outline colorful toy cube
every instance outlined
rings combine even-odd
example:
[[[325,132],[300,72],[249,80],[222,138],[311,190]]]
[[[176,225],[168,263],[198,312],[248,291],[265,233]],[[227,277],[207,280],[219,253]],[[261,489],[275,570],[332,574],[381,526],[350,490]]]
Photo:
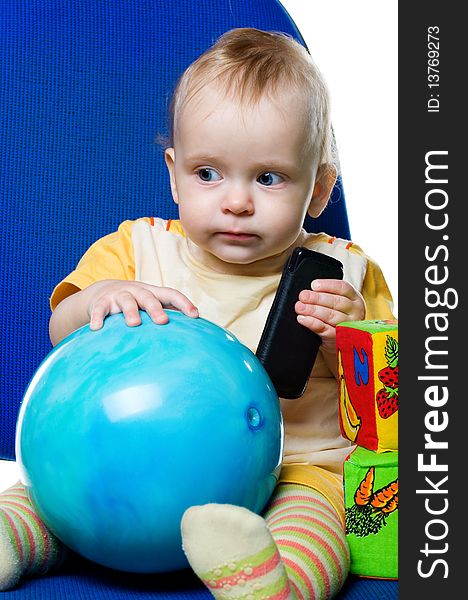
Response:
[[[366,320],[340,323],[337,327],[337,345],[340,423],[342,435],[358,445],[377,452],[398,450],[398,326],[397,321]]]
[[[398,579],[398,452],[377,453],[358,446],[348,457],[344,464],[344,482],[346,533],[351,555],[351,573],[361,576],[391,579]]]

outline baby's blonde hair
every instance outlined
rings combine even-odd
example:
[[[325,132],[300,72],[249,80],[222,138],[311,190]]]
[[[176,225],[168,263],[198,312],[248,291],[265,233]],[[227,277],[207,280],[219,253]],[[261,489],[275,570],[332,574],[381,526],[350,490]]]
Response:
[[[242,103],[255,104],[265,95],[274,98],[279,91],[286,91],[304,97],[306,125],[309,130],[309,146],[316,154],[317,164],[335,164],[330,119],[330,104],[328,91],[324,79],[306,49],[288,35],[281,33],[264,31],[252,28],[238,28],[226,32],[215,43],[187,68],[179,80],[172,99],[170,114],[170,145],[173,145],[173,136],[177,126],[177,119],[184,106],[198,94],[207,83],[220,82],[226,93],[230,93],[239,98]]]

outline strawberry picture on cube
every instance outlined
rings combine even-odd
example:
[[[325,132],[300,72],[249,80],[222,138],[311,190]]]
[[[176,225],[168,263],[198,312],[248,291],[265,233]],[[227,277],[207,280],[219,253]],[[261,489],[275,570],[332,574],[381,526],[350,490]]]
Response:
[[[382,369],[378,372],[378,377],[384,387],[378,390],[376,398],[378,410],[381,417],[385,419],[394,414],[398,409],[398,341],[388,334],[384,354],[387,361],[387,366]]]

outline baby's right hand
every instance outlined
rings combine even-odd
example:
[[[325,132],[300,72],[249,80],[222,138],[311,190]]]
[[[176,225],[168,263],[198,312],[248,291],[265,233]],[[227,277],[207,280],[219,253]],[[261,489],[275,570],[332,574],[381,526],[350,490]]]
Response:
[[[155,324],[165,324],[169,320],[164,308],[174,308],[179,310],[189,317],[199,317],[198,310],[184,294],[172,288],[155,286],[135,281],[111,280],[103,280],[93,284],[85,289],[88,300],[87,309],[90,320],[90,329],[95,330],[101,329],[105,317],[110,314],[123,313],[127,326],[136,326],[141,324],[139,309],[145,310]]]

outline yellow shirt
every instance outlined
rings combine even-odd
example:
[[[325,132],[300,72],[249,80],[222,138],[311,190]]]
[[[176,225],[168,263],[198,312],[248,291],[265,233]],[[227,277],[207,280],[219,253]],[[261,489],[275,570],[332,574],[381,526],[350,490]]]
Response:
[[[185,294],[197,307],[201,316],[229,330],[243,343],[255,352],[280,279],[280,273],[262,276],[226,275],[212,271],[194,259],[179,221],[168,221],[156,218],[144,218],[134,221],[124,221],[116,232],[102,238],[90,247],[74,270],[54,290],[50,301],[52,310],[67,296],[100,280],[107,279],[137,280],[153,285],[175,288]],[[319,352],[305,394],[297,400],[281,400],[285,429],[284,463],[311,464],[321,466],[336,473],[341,473],[343,460],[350,451],[350,443],[341,436],[338,418],[337,383]],[[339,259],[344,266],[344,278],[363,294],[367,308],[366,319],[393,319],[391,296],[380,268],[357,246],[346,240],[338,239],[322,234],[305,234],[304,246]]]

